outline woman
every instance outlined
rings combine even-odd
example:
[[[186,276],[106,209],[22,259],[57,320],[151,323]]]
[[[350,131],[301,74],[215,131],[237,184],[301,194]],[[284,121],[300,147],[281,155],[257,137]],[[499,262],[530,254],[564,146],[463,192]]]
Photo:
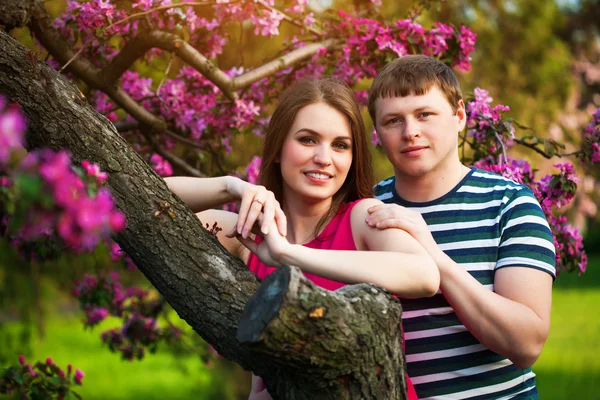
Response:
[[[280,265],[298,266],[316,284],[332,291],[348,283],[373,283],[401,297],[411,298],[433,296],[439,288],[439,273],[433,260],[414,238],[404,231],[396,229],[380,230],[371,227],[365,222],[368,208],[381,202],[371,198],[373,182],[365,129],[358,105],[350,88],[342,82],[327,79],[300,81],[284,92],[268,126],[259,178],[262,186],[253,185],[234,177],[204,178],[167,177],[169,188],[193,209],[204,224],[212,226],[215,221],[226,233],[217,236],[226,249],[243,260],[262,279]],[[232,201],[240,201],[239,214],[209,209]],[[254,393],[261,383],[253,380]],[[250,237],[254,227],[257,234],[255,238]]]

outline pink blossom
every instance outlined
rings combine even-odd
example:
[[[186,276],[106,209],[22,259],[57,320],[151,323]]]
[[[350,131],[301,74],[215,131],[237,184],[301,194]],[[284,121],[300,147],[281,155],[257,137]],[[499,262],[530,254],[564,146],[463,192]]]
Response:
[[[254,156],[249,164],[246,168],[247,178],[248,182],[255,184],[257,183],[262,159],[258,156]]]
[[[26,125],[25,118],[18,106],[12,105],[5,110],[3,110],[4,105],[6,102],[5,98],[0,95],[0,165],[5,164],[8,160],[11,153],[16,149],[22,147],[24,140],[23,135],[26,129]]]
[[[75,373],[74,380],[76,384],[81,385],[82,385],[82,380],[85,376],[85,375],[81,370],[77,369],[76,368]]]

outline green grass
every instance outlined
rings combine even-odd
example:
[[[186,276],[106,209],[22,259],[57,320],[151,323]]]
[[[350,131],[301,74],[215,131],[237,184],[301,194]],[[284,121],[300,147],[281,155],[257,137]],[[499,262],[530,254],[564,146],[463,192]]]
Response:
[[[165,351],[149,354],[141,361],[121,361],[119,354],[112,353],[100,342],[99,333],[114,326],[115,320],[106,322],[92,331],[82,329],[82,324],[77,318],[54,318],[48,322],[45,340],[34,339],[31,348],[32,354],[26,358],[29,362],[42,361],[49,357],[63,369],[69,364],[85,372],[84,385],[74,389],[85,399],[214,399],[236,399],[237,385],[230,385],[232,378],[231,367],[218,369],[221,373],[204,365],[196,354],[175,356]],[[248,393],[249,376],[240,383],[244,392]],[[20,328],[16,323],[3,328],[16,331]],[[18,355],[15,348],[14,364]],[[241,369],[232,373],[240,374]]]
[[[118,354],[110,353],[100,342],[99,333],[114,326],[114,322],[108,321],[92,331],[83,331],[79,317],[56,314],[47,323],[45,340],[34,339],[28,361],[44,360],[50,355],[59,366],[64,367],[69,363],[85,372],[84,385],[76,390],[86,399],[233,399],[248,391],[248,377],[239,371],[208,368],[193,354],[178,357],[166,352],[149,355],[141,362],[122,361]],[[598,399],[597,391],[600,386],[600,322],[597,307],[600,302],[600,255],[590,257],[589,271],[580,277],[575,274],[564,274],[558,277],[554,285],[551,329],[549,338],[539,359],[534,366],[541,399],[546,400],[573,398],[578,399]],[[14,349],[13,359],[16,364],[18,354],[24,350]],[[5,325],[1,329],[17,329],[16,324]]]
[[[587,272],[581,276],[574,274],[563,274],[558,277],[553,287],[553,302],[550,335],[541,355],[533,368],[537,376],[537,382],[541,399],[545,400],[574,398],[575,399],[597,399],[600,385],[600,320],[597,307],[600,302],[600,254],[591,257]]]

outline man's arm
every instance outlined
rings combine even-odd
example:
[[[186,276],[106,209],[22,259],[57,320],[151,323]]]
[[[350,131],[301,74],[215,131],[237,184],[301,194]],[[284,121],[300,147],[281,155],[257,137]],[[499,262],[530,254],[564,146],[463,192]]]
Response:
[[[473,335],[487,348],[508,358],[519,368],[527,368],[535,362],[541,353],[544,344],[548,336],[550,323],[552,277],[547,273],[536,269],[525,267],[505,267],[496,271],[494,281],[494,292],[487,289],[446,255],[438,247],[439,254],[433,257],[440,269],[442,293],[461,321]]]
[[[372,214],[367,218],[367,223],[380,229],[397,228],[406,230],[429,252],[440,270],[441,282],[440,288],[444,296],[464,325],[487,348],[510,359],[517,367],[524,368],[531,366],[539,356],[548,335],[550,320],[552,275],[532,267],[507,266],[496,270],[494,281],[494,293],[486,288],[442,251],[433,238],[423,218],[420,214],[397,205],[383,205],[373,207],[368,211]]]

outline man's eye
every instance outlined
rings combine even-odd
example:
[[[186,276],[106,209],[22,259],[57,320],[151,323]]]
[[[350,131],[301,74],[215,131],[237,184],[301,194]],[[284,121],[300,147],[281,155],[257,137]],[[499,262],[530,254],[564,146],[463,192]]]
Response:
[[[387,124],[395,124],[401,121],[400,120],[399,118],[393,118],[389,120],[388,120]]]
[[[425,118],[426,118],[432,115],[432,113],[428,112],[422,112],[421,114],[420,112],[420,117]]]

